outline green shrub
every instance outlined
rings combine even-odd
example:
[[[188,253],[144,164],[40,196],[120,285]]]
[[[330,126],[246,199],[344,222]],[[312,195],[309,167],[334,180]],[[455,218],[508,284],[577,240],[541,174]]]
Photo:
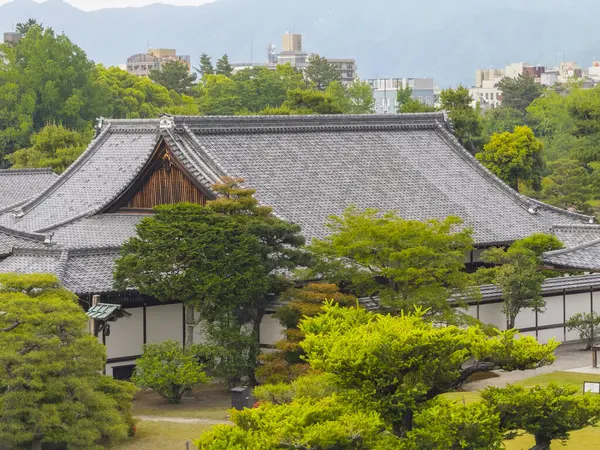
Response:
[[[208,382],[208,378],[192,349],[183,349],[181,345],[174,341],[167,341],[157,344],[145,344],[142,357],[138,359],[132,382],[141,388],[151,389],[172,403],[178,403],[186,391],[199,384]]]
[[[594,312],[590,313],[578,313],[572,316],[566,323],[567,328],[569,331],[576,330],[579,334],[581,342],[586,343],[586,350],[590,350],[594,345],[597,338],[600,337],[600,315]]]

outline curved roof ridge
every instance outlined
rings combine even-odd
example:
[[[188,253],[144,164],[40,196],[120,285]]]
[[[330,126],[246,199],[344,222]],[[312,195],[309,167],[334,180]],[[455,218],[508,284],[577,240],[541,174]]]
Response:
[[[202,163],[214,173],[210,174],[219,179],[223,176],[231,176],[218,162],[214,156],[200,141],[188,126],[184,124],[183,129],[185,131],[185,135],[196,145],[195,152],[192,153],[193,159],[200,158]],[[201,157],[205,155],[205,159]]]
[[[449,126],[447,119],[443,112],[434,112],[430,113],[414,113],[379,115],[375,114],[353,115],[336,114],[328,115],[291,115],[285,116],[281,115],[247,116],[172,116],[176,126],[186,126],[198,132],[204,133],[237,132],[269,132],[323,130],[335,130],[346,131],[362,129],[418,128],[433,128],[442,122]]]
[[[110,131],[110,124],[108,124],[90,143],[87,148],[74,163],[69,166],[56,180],[56,181],[38,195],[26,203],[21,207],[21,211],[26,214],[30,211],[48,195],[56,190],[61,185],[86,161],[91,157],[101,142],[105,140]]]
[[[543,257],[551,257],[563,255],[572,253],[592,247],[600,244],[600,239],[596,239],[573,247],[557,250],[546,252],[543,255]]]
[[[551,226],[551,231],[558,230],[595,230],[600,231],[600,224],[595,223],[593,224],[587,223],[589,224],[585,224],[555,224]]]
[[[516,191],[483,165],[460,143],[456,137],[447,127],[439,126],[438,129],[440,133],[457,152],[462,158],[483,175],[488,178],[496,184],[502,192],[513,198],[520,203],[520,205],[530,213],[535,214],[528,210],[533,206],[537,206],[554,211],[563,215],[575,218],[579,220],[593,221],[594,217],[571,212],[563,209],[552,206],[542,202],[523,195]]]
[[[51,167],[45,168],[20,168],[12,169],[13,168],[6,169],[0,169],[0,175],[13,175],[36,174],[54,174],[57,178],[59,175],[55,173]]]
[[[52,257],[60,257],[65,251],[64,249],[56,248],[33,248],[19,247],[15,247],[12,252],[12,256],[38,256],[45,257],[43,256]]]
[[[0,225],[0,232],[6,234],[22,238],[31,240],[44,242],[47,236],[43,234],[33,233],[17,230]]]

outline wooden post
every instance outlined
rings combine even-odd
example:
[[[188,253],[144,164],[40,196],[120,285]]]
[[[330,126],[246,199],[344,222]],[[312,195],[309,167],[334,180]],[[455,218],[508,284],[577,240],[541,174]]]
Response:
[[[96,336],[96,322],[94,319],[90,319],[90,332],[92,336]],[[96,306],[99,302],[100,300],[100,296],[98,295],[93,295],[92,298],[91,307],[92,307]]]
[[[600,350],[600,347],[594,347],[592,348],[593,362],[593,368],[598,368],[598,350]]]

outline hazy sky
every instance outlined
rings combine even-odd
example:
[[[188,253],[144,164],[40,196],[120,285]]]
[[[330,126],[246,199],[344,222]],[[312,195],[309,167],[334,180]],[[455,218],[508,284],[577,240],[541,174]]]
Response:
[[[135,0],[65,0],[69,3],[78,8],[85,10],[90,10],[115,7],[138,6],[142,6],[154,3],[161,3],[181,5],[199,5],[210,2],[215,0]],[[0,0],[0,5],[7,3],[12,0]],[[41,2],[41,0],[37,0],[36,1]]]

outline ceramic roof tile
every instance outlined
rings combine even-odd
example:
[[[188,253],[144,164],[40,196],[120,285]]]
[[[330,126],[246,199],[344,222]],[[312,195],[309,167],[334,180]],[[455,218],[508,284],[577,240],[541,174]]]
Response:
[[[63,282],[66,287],[76,293],[80,294],[93,293],[95,294],[113,291],[113,273],[115,260],[119,257],[119,253],[118,249],[93,249],[93,250],[70,251]]]
[[[600,271],[600,239],[598,239],[574,247],[545,253],[543,256],[544,263],[559,268],[582,269],[593,271]]]
[[[119,247],[132,236],[136,235],[136,226],[144,217],[148,217],[148,214],[102,214],[94,216],[83,218],[65,225],[47,231],[47,233],[54,233],[52,237],[52,242],[59,247],[68,249],[87,248]]]
[[[592,224],[585,225],[554,225],[551,230],[551,233],[555,235],[567,248],[571,248],[600,239],[600,225]]]
[[[93,142],[85,153],[43,193],[35,199],[24,205],[22,217],[15,217],[11,214],[5,214],[0,217],[0,224],[12,228],[32,232],[55,227],[83,216],[97,212],[116,198],[134,179],[152,153],[158,138],[156,130],[138,130],[134,132],[126,130],[112,130],[108,128]]]
[[[330,214],[341,214],[348,205],[398,211],[404,218],[420,220],[456,215],[462,217],[467,225],[473,227],[476,242],[481,245],[510,242],[537,232],[548,232],[554,223],[576,224],[587,222],[589,218],[568,213],[526,198],[513,191],[486,170],[454,140],[439,122],[439,115],[419,115],[417,123],[412,127],[410,117],[394,116],[383,119],[364,118],[363,124],[354,116],[351,124],[344,125],[338,116],[313,118],[304,128],[300,118],[268,118],[258,122],[256,118],[247,119],[236,128],[236,121],[216,118],[193,118],[186,122],[197,137],[196,151],[210,155],[224,173],[244,178],[247,185],[257,189],[257,197],[262,203],[272,206],[279,215],[301,225],[307,238],[326,236],[324,224]],[[423,116],[430,116],[430,122],[422,121]],[[535,213],[527,212],[531,207]]]
[[[55,181],[58,175],[49,169],[16,169],[0,170],[0,211],[13,208],[23,203],[42,192]]]

